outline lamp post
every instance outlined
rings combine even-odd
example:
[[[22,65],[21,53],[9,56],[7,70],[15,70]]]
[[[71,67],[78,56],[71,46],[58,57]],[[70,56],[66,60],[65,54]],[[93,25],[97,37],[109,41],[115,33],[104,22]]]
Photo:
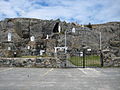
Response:
[[[102,51],[102,44],[101,40],[102,42],[101,36],[101,32],[99,32],[100,34],[100,57],[101,67],[103,67],[103,55],[101,49]]]
[[[101,32],[99,32],[100,38],[100,51],[102,49],[101,44],[101,39],[102,41],[101,36]]]
[[[66,48],[66,30],[65,33],[65,55],[67,51],[66,50],[67,46]]]
[[[100,51],[100,57],[101,67],[103,67],[103,55],[101,49],[102,51],[102,35],[100,31],[99,34],[99,39],[100,43],[99,41],[100,47],[99,45]],[[97,33],[97,32],[96,31],[96,33]]]

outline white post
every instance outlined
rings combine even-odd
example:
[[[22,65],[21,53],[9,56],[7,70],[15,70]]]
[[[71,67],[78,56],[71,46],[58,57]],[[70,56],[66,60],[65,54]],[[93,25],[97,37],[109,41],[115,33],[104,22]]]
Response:
[[[57,53],[57,48],[55,46],[55,53]]]
[[[66,48],[66,30],[65,32],[65,48]],[[65,53],[66,53],[66,49],[65,49]]]
[[[65,47],[65,54],[67,51],[67,47]]]
[[[100,51],[102,49],[101,45],[102,43],[101,42],[102,40],[101,36],[101,32],[99,32],[100,36]]]

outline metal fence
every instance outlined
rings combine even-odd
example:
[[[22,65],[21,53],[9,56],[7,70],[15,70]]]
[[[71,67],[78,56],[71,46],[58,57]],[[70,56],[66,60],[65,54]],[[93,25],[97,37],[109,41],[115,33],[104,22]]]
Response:
[[[66,64],[67,62],[66,67],[70,67],[68,68],[72,67],[70,68],[77,67],[83,67],[81,68],[90,67],[102,67],[103,66],[102,62],[103,64],[101,56],[102,55],[100,51],[92,51],[82,50],[84,51],[80,51],[73,54],[67,54],[69,55],[67,59],[66,60]]]

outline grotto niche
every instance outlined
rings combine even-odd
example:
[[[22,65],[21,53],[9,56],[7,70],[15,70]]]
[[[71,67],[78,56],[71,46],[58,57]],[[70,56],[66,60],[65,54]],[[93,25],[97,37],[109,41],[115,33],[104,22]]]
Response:
[[[53,29],[53,33],[58,33],[59,31],[58,32],[59,23],[57,22],[54,27]]]

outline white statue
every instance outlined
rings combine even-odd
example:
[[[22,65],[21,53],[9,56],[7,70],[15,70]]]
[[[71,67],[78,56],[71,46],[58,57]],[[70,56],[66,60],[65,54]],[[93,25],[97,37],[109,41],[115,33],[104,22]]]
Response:
[[[8,33],[8,41],[11,41],[12,35],[11,33]]]
[[[48,39],[50,37],[47,35],[46,39]]]
[[[8,50],[11,50],[11,47],[8,47]]]
[[[30,41],[35,41],[35,37],[33,36],[31,36],[30,39]]]
[[[72,32],[75,33],[75,28],[72,28]]]
[[[59,24],[58,30],[60,34],[61,31],[61,26]]]
[[[29,51],[30,47],[30,46],[28,46],[27,48]]]

